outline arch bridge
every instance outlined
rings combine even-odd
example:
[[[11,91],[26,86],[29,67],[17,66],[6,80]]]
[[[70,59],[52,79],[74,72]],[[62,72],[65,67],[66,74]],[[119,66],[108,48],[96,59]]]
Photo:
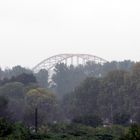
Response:
[[[88,62],[90,61],[98,64],[103,64],[107,62],[108,62],[108,61],[104,59],[97,56],[92,55],[88,54],[58,54],[60,55],[56,55],[46,59],[41,62],[34,67],[33,70],[36,74],[38,72],[42,69],[46,69],[48,71],[52,70],[57,64],[64,63],[67,65],[77,65],[81,64],[84,65]]]

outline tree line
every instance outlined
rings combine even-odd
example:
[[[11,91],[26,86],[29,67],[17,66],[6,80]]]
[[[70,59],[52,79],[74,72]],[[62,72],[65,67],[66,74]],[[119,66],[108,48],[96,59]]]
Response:
[[[30,117],[32,118],[34,114],[34,110],[35,106],[40,106],[40,116],[45,118],[45,114],[49,115],[49,111],[51,117],[47,117],[47,121],[56,121],[67,120],[81,121],[85,119],[98,116],[100,120],[112,123],[116,122],[119,123],[119,116],[121,122],[123,119],[129,121],[131,119],[135,121],[139,121],[138,118],[140,112],[139,109],[139,74],[139,63],[135,63],[130,61],[126,61],[120,62],[112,61],[114,62],[107,63],[103,65],[89,62],[84,66],[80,65],[76,67],[72,66],[67,66],[63,63],[56,65],[55,70],[54,68],[55,73],[53,74],[51,84],[48,79],[49,76],[47,70],[41,70],[37,73],[33,73],[31,70],[24,68],[20,66],[16,66],[11,69],[3,71],[1,69],[0,92],[1,99],[3,105],[7,106],[8,113],[13,114],[13,120],[29,121],[29,124],[32,124]],[[18,109],[20,113],[16,113]],[[5,76],[6,72],[9,75]],[[46,122],[43,119],[42,122]],[[46,103],[49,102],[50,104]]]
[[[7,120],[0,119],[0,135],[6,135],[8,133],[10,138],[10,133],[14,134],[14,137],[18,137],[16,131],[24,132],[28,137],[33,135],[28,132],[34,132],[35,124],[35,110],[38,109],[38,127],[41,134],[44,133],[47,140],[49,136],[45,133],[50,133],[50,138],[55,139],[61,136],[66,139],[78,139],[82,138],[97,139],[110,139],[112,140],[118,136],[125,140],[129,138],[131,140],[134,131],[139,131],[140,129],[138,126],[133,126],[128,133],[124,133],[125,129],[132,123],[140,124],[140,105],[139,101],[140,97],[140,63],[136,63],[129,61],[118,62],[114,61],[103,65],[89,62],[84,66],[80,65],[76,67],[74,66],[67,66],[63,63],[56,65],[51,81],[48,80],[49,75],[47,71],[43,69],[36,73],[34,73],[29,69],[24,68],[20,66],[16,66],[8,70],[1,70],[0,79],[0,118],[3,118]],[[102,125],[109,126],[109,127],[103,129]],[[111,125],[122,125],[117,128]],[[25,126],[16,123],[19,122],[25,125]],[[9,127],[9,132],[5,130]],[[6,134],[2,133],[6,131]]]

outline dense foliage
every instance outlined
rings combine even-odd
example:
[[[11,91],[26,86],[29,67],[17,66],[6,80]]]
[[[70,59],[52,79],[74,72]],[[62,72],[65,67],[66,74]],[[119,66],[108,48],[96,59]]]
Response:
[[[119,62],[113,61],[114,62],[109,62],[102,65],[100,64],[96,64],[92,62],[89,62],[85,65],[84,66],[80,65],[76,67],[72,66],[73,65],[68,66],[62,63],[57,65],[56,66],[54,70],[55,72],[53,75],[52,80],[53,88],[54,88],[56,93],[60,95],[58,96],[64,95],[72,91],[79,85],[88,77],[93,77],[100,78],[105,76],[109,73],[108,72],[116,70],[130,71],[134,64],[134,62],[128,61]]]
[[[46,127],[39,129],[41,130],[37,133],[35,133],[31,130],[20,123],[12,123],[4,119],[0,119],[0,140],[45,140],[139,140],[140,138],[140,127],[137,125],[133,124],[132,126],[128,127],[124,127],[116,125],[109,127],[101,127],[95,128],[83,125],[73,124],[56,124],[50,125],[45,128]],[[44,129],[47,129],[47,131],[44,131]]]
[[[102,65],[89,62],[84,66],[80,65],[76,67],[72,66],[67,66],[64,64],[59,64],[55,67],[55,71],[50,82],[49,79],[49,75],[46,70],[42,70],[37,73],[33,73],[31,70],[17,66],[11,69],[4,70],[0,70],[0,139],[11,140],[22,140],[39,139],[48,140],[46,139],[55,140],[119,140],[140,139],[140,129],[138,125],[140,124],[140,84],[140,63],[134,63],[130,61],[118,62],[115,61]],[[138,124],[130,126],[130,125],[134,123]],[[39,133],[34,133],[36,129]]]
[[[140,90],[140,73],[139,75],[140,67],[140,63],[137,63],[133,68],[133,69],[128,72],[128,71],[121,70],[117,70],[109,72],[106,76],[100,78],[94,77],[90,77],[88,78],[79,86],[71,93],[64,96],[63,100],[62,107],[65,111],[66,118],[72,119],[76,117],[77,116],[83,116],[96,115],[100,116],[103,120],[105,122],[117,124],[127,125],[131,121],[139,123],[139,122],[140,106],[139,102],[140,96],[139,92]]]

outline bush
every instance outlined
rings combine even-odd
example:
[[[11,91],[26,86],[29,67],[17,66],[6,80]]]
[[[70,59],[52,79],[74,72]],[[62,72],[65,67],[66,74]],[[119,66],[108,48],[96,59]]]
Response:
[[[14,140],[30,140],[30,134],[29,129],[28,129],[23,125],[19,123],[17,123],[13,125],[13,130],[12,135],[11,135]]]
[[[1,118],[0,121],[0,140],[30,140],[30,136],[29,129],[26,128],[26,127],[21,124],[17,123],[15,124],[11,123],[5,119]]]
[[[13,130],[12,126],[13,125],[6,120],[7,119],[0,118],[0,137],[5,137],[11,134],[12,132],[12,128]]]
[[[121,136],[123,137],[119,139],[122,140],[140,140],[140,127],[137,125],[133,124],[130,128],[128,132],[123,136]]]
[[[54,137],[54,140],[60,140],[58,139],[63,140],[61,139],[66,140],[94,140],[93,138],[95,134],[95,128],[87,126],[86,126],[79,124],[73,123],[75,124],[71,123],[73,124],[59,124],[51,125],[48,134],[52,134],[50,135],[46,135],[49,136],[53,139]]]

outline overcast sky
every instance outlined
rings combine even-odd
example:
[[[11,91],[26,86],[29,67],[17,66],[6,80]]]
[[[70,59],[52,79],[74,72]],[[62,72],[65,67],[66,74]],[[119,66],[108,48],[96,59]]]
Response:
[[[133,60],[138,61],[140,60],[140,0],[0,0],[0,65],[2,68],[9,67],[20,64],[20,65],[31,68],[39,62],[48,57],[56,54],[63,53],[87,53],[99,56],[109,61],[114,60],[119,60],[129,59]]]

